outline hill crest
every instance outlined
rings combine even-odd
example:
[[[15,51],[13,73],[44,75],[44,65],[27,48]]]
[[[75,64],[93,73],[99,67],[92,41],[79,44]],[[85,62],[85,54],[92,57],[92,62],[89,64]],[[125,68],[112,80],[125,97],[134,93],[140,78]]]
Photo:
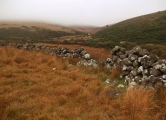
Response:
[[[158,44],[164,43],[165,45],[166,27],[166,11],[160,11],[162,12],[158,12],[146,15],[140,16],[126,20],[123,21],[108,27],[98,32],[94,35],[95,38],[99,38],[104,40],[105,41],[109,41],[107,40],[114,41],[115,41],[119,43],[120,41],[124,41],[140,43],[160,43]]]

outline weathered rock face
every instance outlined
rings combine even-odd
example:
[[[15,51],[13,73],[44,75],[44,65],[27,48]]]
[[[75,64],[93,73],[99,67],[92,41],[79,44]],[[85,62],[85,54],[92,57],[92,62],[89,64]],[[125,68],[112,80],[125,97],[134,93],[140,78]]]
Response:
[[[126,84],[127,82],[129,86],[136,86],[136,84],[147,86],[157,87],[159,85],[166,85],[166,60],[157,60],[160,59],[156,56],[158,55],[149,55],[149,52],[145,49],[143,49],[139,46],[134,47],[133,49],[128,51],[124,48],[118,46],[114,46],[116,47],[111,51],[112,54],[110,58],[107,58],[105,67],[106,66],[109,66],[109,69],[111,69],[113,65],[121,66],[122,70],[121,76],[125,78]]]

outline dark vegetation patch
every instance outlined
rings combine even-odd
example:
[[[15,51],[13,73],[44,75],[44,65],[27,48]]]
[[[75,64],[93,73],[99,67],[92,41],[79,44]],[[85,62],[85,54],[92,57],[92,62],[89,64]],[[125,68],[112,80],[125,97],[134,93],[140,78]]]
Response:
[[[33,26],[30,28],[26,26],[22,26],[20,27],[14,27],[4,28],[0,28],[0,40],[2,40],[8,42],[14,42],[12,41],[17,42],[52,42],[52,39],[55,38],[65,36],[69,36],[81,34],[83,33],[75,31],[74,33],[64,32],[66,31],[55,31],[47,29],[40,28],[35,26]]]

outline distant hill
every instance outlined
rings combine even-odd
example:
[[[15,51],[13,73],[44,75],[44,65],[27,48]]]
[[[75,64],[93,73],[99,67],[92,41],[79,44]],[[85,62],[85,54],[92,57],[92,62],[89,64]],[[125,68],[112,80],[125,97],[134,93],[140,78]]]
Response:
[[[82,34],[82,33],[72,29],[57,25],[54,25],[42,23],[35,23],[17,22],[0,22],[0,41],[5,41],[28,42],[41,42],[46,41],[48,42],[55,38],[65,36],[69,36],[78,35]]]
[[[103,29],[104,27],[88,26],[70,26],[69,28],[73,29],[74,30],[86,33],[94,34]]]
[[[146,15],[141,16],[126,20],[110,26],[106,27],[102,30],[96,33],[93,37],[101,40],[94,41],[93,40],[94,44],[98,44],[99,47],[100,43],[102,46],[103,44],[105,45],[116,42],[117,43],[121,42],[119,41],[124,41],[138,43],[142,44],[146,43],[165,44],[166,44],[166,10],[164,11],[158,12]]]

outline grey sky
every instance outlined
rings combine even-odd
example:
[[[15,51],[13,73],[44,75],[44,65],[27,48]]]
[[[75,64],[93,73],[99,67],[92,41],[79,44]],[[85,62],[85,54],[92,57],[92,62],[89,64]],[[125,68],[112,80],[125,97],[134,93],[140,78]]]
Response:
[[[130,18],[155,12],[160,11],[166,10],[166,0],[0,0],[0,20],[2,21],[9,20],[20,21],[24,20],[28,21],[33,20],[37,21],[41,21],[60,24],[67,25],[85,25],[104,26],[108,24],[112,24]]]

